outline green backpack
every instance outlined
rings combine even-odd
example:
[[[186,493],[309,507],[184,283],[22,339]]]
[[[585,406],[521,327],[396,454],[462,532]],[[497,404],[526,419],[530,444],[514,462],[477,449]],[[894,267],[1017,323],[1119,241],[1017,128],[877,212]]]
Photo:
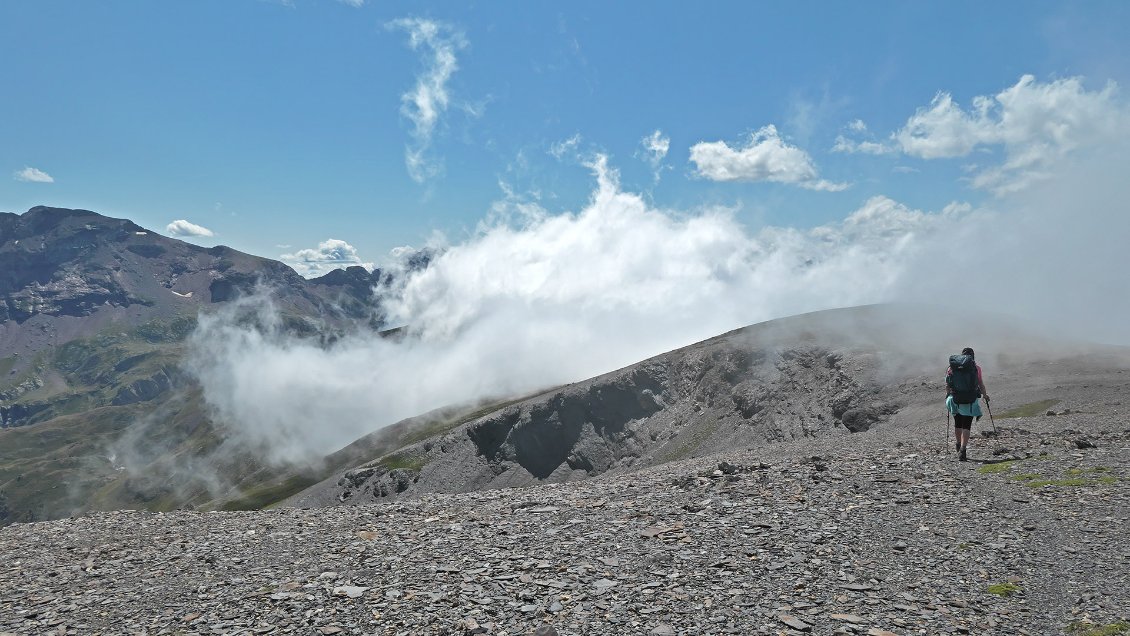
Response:
[[[959,354],[950,356],[949,361],[951,373],[947,375],[946,382],[956,404],[971,404],[981,397],[980,387],[974,357],[970,355]]]

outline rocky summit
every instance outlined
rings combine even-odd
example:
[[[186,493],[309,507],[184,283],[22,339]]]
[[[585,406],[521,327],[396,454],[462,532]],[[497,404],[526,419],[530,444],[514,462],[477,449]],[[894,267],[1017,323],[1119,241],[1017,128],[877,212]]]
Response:
[[[976,423],[968,462],[957,461],[952,434],[937,394],[857,433],[780,440],[563,483],[448,494],[421,492],[417,496],[326,508],[287,508],[250,512],[112,512],[1,528],[0,634],[642,634],[899,634],[1121,634],[1130,629],[1130,547],[1125,530],[1130,519],[1130,428],[1123,403],[1130,381],[1125,355],[1117,350],[1113,355],[1059,356],[986,369],[995,418]]]

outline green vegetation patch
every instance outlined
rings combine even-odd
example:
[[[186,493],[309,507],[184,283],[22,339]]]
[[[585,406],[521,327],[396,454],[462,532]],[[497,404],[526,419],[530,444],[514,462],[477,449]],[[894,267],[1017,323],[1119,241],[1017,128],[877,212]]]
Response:
[[[179,342],[185,339],[195,328],[197,323],[195,317],[185,316],[178,316],[168,320],[154,319],[135,328],[132,333],[136,336],[151,343],[158,343]]]
[[[1067,632],[1074,636],[1117,636],[1130,634],[1130,623],[1123,621],[1102,625],[1097,625],[1088,621],[1074,622],[1068,627]]]
[[[1027,404],[1010,409],[998,415],[998,417],[1005,418],[1009,418],[1030,417],[1044,414],[1047,410],[1061,401],[1060,399],[1048,399]]]
[[[238,499],[227,501],[220,505],[220,509],[226,511],[249,510],[260,510],[285,499],[317,483],[319,479],[315,476],[305,475],[294,475],[278,483],[265,484],[248,489]]]
[[[7,356],[9,357],[0,358],[0,376],[4,376],[10,373],[17,361],[16,356]]]
[[[1078,487],[1102,485],[1112,485],[1119,482],[1121,477],[1110,474],[1111,470],[1104,466],[1083,468],[1070,468],[1065,470],[1063,478],[1054,478],[1037,473],[1018,473],[1008,478],[1020,482],[1031,488],[1041,488],[1046,486],[1061,487]],[[1018,459],[983,465],[976,472],[983,474],[1002,474],[1010,471],[1013,466],[1023,461]],[[1034,459],[1046,459],[1043,457],[1038,457]]]
[[[1009,582],[1004,583],[999,583],[988,586],[987,592],[1004,598],[1010,596],[1019,592],[1021,588],[1018,584]]]
[[[1009,471],[1013,466],[1023,460],[1008,460],[1002,462],[986,464],[977,469],[977,472],[983,474],[997,474]]]
[[[377,463],[381,466],[390,470],[400,469],[418,471],[422,469],[427,463],[425,458],[407,453],[394,453],[381,458]]]
[[[1060,479],[1039,479],[1026,482],[1025,485],[1032,488],[1038,488],[1046,486],[1069,487],[1077,487],[1101,485],[1113,485],[1119,481],[1118,477],[1107,475],[1095,478],[1075,477]]]

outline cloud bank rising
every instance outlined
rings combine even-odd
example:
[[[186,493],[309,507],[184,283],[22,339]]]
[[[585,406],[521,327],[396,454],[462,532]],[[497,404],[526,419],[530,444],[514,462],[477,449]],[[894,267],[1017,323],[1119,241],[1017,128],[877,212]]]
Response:
[[[591,164],[597,185],[586,207],[574,213],[552,214],[528,204],[521,215],[501,216],[467,241],[444,248],[426,269],[410,274],[385,300],[393,316],[407,326],[409,337],[396,341],[358,333],[326,347],[284,336],[280,330],[257,331],[222,316],[204,317],[192,341],[191,365],[219,422],[277,462],[306,460],[336,449],[375,429],[440,406],[487,397],[512,396],[597,375],[750,323],[813,310],[887,301],[925,301],[958,320],[965,307],[1020,316],[1069,337],[1130,344],[1130,299],[1123,280],[1130,261],[1123,243],[1130,232],[1130,217],[1121,210],[1129,192],[1122,173],[1130,154],[1130,145],[1121,140],[1059,165],[1054,176],[1019,194],[995,200],[993,210],[956,203],[934,212],[915,210],[885,196],[872,197],[840,222],[809,229],[769,227],[750,232],[729,209],[710,208],[684,212],[656,209],[640,195],[625,191],[603,157]],[[273,315],[265,309],[261,321],[270,324]]]
[[[411,275],[385,300],[392,315],[407,325],[411,336],[397,341],[359,333],[327,347],[287,337],[277,330],[256,331],[223,316],[204,317],[194,338],[191,364],[218,419],[277,461],[297,461],[334,450],[372,430],[433,408],[490,396],[509,396],[583,379],[756,321],[817,309],[889,300],[905,274],[902,263],[919,249],[913,233],[932,231],[966,209],[934,214],[912,210],[882,196],[871,200],[842,223],[806,231],[770,227],[751,235],[727,209],[707,209],[687,214],[654,209],[638,194],[622,191],[615,173],[602,157],[592,164],[597,186],[587,206],[578,212],[556,215],[537,209],[485,228],[467,242],[449,246],[424,270]],[[260,321],[271,325],[271,313],[265,309]]]

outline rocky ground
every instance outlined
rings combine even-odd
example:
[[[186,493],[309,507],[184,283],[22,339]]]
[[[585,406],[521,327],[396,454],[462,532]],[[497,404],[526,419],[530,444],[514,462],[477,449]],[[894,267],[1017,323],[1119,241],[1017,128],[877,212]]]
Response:
[[[1109,384],[1098,400],[1079,400],[1069,413],[997,420],[998,437],[983,437],[992,427],[979,425],[969,463],[958,462],[941,420],[899,423],[845,438],[790,443],[653,467],[637,473],[541,487],[425,497],[369,506],[234,513],[111,513],[0,529],[0,634],[497,634],[725,634],[1064,634],[1105,626],[1113,635],[1130,620],[1130,547],[1125,530],[1130,511],[1130,429]]]

